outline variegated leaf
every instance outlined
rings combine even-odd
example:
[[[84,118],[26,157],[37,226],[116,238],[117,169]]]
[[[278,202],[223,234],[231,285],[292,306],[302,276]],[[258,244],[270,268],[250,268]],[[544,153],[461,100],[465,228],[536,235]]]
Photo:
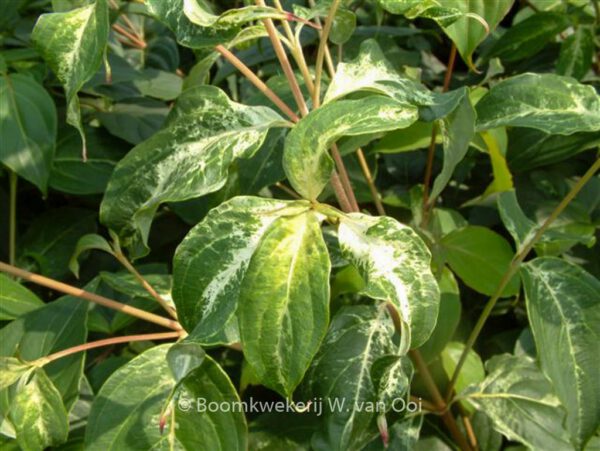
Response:
[[[528,315],[542,369],[552,382],[558,397],[567,411],[567,427],[573,443],[577,449],[581,449],[600,426],[600,380],[598,376],[598,356],[600,356],[600,281],[576,265],[559,258],[536,258],[522,266],[521,273],[525,290]]]
[[[488,376],[479,384],[470,387],[461,394],[487,415],[492,421],[495,428],[510,440],[517,441],[532,449],[573,450],[563,425],[565,415],[564,410],[553,391],[552,386],[530,357],[522,356],[517,357],[504,354],[492,358],[487,363]]]
[[[567,38],[562,44],[556,67],[557,74],[573,77],[579,80],[583,78],[590,68],[593,62],[594,48],[594,34],[592,27],[578,26],[572,35]]]
[[[178,100],[163,129],[137,146],[122,159],[116,167],[109,182],[100,210],[100,218],[103,223],[119,234],[122,244],[128,247],[135,258],[147,254],[146,242],[153,217],[160,203],[179,201],[201,196],[217,190],[225,184],[230,164],[236,159],[252,156],[263,142],[270,127],[287,126],[289,124],[270,108],[245,106],[232,102],[220,89],[210,86],[200,86],[186,91]]]
[[[77,128],[82,138],[85,153],[85,139],[77,94],[81,88],[96,72],[100,66],[107,42],[109,30],[108,6],[105,0],[97,0],[92,4],[65,12],[50,13],[41,15],[36,24],[31,37],[34,44],[64,87],[67,101],[67,122]]]
[[[420,17],[434,20],[441,26],[447,26],[453,23],[463,16],[462,10],[454,7],[448,7],[453,5],[447,5],[446,2],[434,0],[378,0],[379,4],[388,11],[395,14],[402,14],[412,20]]]
[[[400,353],[404,354],[411,348],[417,348],[427,340],[435,326],[439,305],[439,288],[430,269],[431,255],[423,240],[410,228],[389,217],[373,217],[359,213],[352,213],[340,218],[338,234],[342,255],[357,268],[367,283],[361,293],[372,298],[391,302],[398,310],[402,325],[402,331]]]
[[[330,265],[328,252],[320,228],[320,217],[312,210],[293,216],[283,216],[274,221],[264,235],[249,264],[240,293],[239,317],[242,342],[245,357],[262,383],[289,398],[302,379],[326,332],[329,318],[329,281]]]
[[[229,9],[220,15],[215,15],[209,7],[208,3],[203,0],[183,0],[183,10],[188,19],[195,24],[205,27],[225,28],[239,26],[249,22],[264,19],[274,19],[285,20],[289,18],[289,14],[270,7],[250,6],[239,8]]]
[[[352,61],[345,63],[340,63],[325,95],[323,103],[327,103],[358,91],[369,91],[388,96],[400,102],[407,103],[419,107],[419,115],[421,120],[430,121],[444,117],[456,108],[465,94],[465,90],[459,90],[446,93],[436,93],[429,90],[421,84],[398,73],[387,59],[375,40],[369,39],[361,44],[359,55]]]
[[[170,345],[162,345],[151,348],[114,372],[104,384],[94,401],[87,423],[84,448],[91,451],[114,449],[167,449],[171,450],[200,449],[243,451],[247,450],[247,428],[244,414],[237,409],[202,410],[202,402],[229,406],[240,402],[235,388],[222,368],[208,355],[193,363],[194,369],[179,382],[174,379],[168,363],[168,351],[174,348]],[[177,383],[179,388],[175,394],[175,400],[170,401]],[[199,348],[196,353],[201,356],[204,352]],[[163,419],[165,430],[160,426]],[[181,368],[175,372],[180,373]]]
[[[374,385],[371,374],[375,362],[384,357],[397,352],[397,346],[393,340],[395,331],[393,323],[384,305],[375,306],[361,305],[344,307],[339,310],[333,319],[326,337],[306,377],[306,389],[308,397],[322,399],[324,424],[313,438],[312,445],[315,450],[340,451],[360,450],[378,434],[375,425],[377,413],[364,407],[369,403],[379,402],[378,387]]]
[[[251,197],[236,197],[209,212],[205,219],[192,229],[176,250],[173,265],[173,298],[177,307],[178,317],[185,329],[189,331],[196,340],[210,342],[213,336],[222,330],[237,309],[241,285],[252,256],[270,225],[281,216],[297,214],[309,209],[309,203],[304,201],[293,202]]]
[[[482,130],[503,126],[528,127],[554,134],[568,135],[577,132],[600,131],[600,97],[592,86],[583,85],[571,78],[550,74],[540,74],[526,73],[505,80],[493,86],[487,94],[477,103],[476,108],[478,118],[477,129]]]
[[[342,100],[324,105],[320,108],[313,111],[299,122],[286,137],[283,162],[286,174],[295,190],[307,199],[315,200],[326,186],[330,178],[334,164],[328,153],[329,146],[342,136],[356,136],[407,127],[418,119],[418,109],[412,105],[381,96],[371,96],[360,100]]]

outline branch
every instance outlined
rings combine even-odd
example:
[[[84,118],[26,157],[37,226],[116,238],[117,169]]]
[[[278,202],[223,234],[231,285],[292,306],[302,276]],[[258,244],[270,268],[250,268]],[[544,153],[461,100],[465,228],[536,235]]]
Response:
[[[333,0],[320,37],[315,70],[315,88],[313,96],[313,104],[316,109],[320,104],[320,89],[325,51],[335,15],[340,4],[340,0]]]
[[[477,321],[466,343],[463,351],[457,364],[447,389],[446,400],[451,399],[455,385],[468,355],[469,351],[473,348],[474,344],[502,293],[509,282],[519,269],[520,265],[551,224],[562,212],[590,179],[600,168],[600,159],[598,159],[578,181],[545,221],[535,234],[512,260],[510,265],[500,282],[493,296],[489,299]]]
[[[42,286],[101,305],[124,313],[162,326],[174,330],[180,331],[183,329],[178,322],[113,300],[55,280],[16,267],[0,261],[0,271],[4,272]]]

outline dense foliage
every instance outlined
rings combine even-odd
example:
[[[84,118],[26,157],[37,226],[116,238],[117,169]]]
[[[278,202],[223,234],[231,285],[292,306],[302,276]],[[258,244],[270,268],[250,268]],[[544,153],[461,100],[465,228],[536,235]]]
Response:
[[[0,196],[2,202],[0,284],[0,442],[1,449],[126,450],[329,450],[480,449],[591,450],[600,448],[600,255],[596,241],[600,219],[600,98],[598,94],[600,9],[597,0],[326,0],[253,2],[189,0],[9,0],[2,3],[0,67]]]

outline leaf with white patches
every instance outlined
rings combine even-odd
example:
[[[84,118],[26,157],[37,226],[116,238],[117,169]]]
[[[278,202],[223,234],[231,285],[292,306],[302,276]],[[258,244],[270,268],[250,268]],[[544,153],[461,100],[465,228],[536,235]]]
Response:
[[[77,128],[82,138],[85,156],[85,136],[81,119],[79,103],[77,93],[82,87],[96,72],[100,66],[107,42],[109,30],[108,6],[105,0],[96,0],[93,4],[65,12],[50,13],[41,15],[35,26],[31,37],[34,44],[64,87],[67,105],[67,122]]]
[[[506,354],[492,357],[486,364],[488,375],[480,384],[469,387],[460,396],[465,397],[492,420],[495,428],[510,440],[517,441],[532,449],[573,450],[563,426],[565,415],[564,410],[554,393],[552,386],[530,357],[522,356],[517,357]]]
[[[407,127],[416,121],[418,117],[417,107],[382,96],[371,96],[360,100],[342,100],[324,105],[299,121],[286,138],[283,161],[285,172],[294,189],[304,197],[315,201],[329,181],[335,164],[328,153],[329,146],[343,136],[355,136],[386,131]]]
[[[325,339],[306,377],[306,390],[309,397],[322,398],[325,407],[323,413],[324,421],[322,427],[313,438],[312,447],[317,450],[339,451],[359,450],[377,435],[376,418],[378,412],[370,411],[365,407],[367,403],[377,403],[379,386],[374,385],[371,376],[374,363],[383,357],[397,352],[397,346],[393,340],[395,332],[394,325],[384,305],[375,306],[359,305],[355,306],[342,307],[333,318]],[[338,409],[330,407],[338,404]]]
[[[600,97],[592,86],[582,85],[571,78],[550,74],[540,74],[526,73],[505,80],[493,86],[487,94],[476,104],[477,117],[477,131],[503,126],[528,127],[554,134],[568,135],[578,132],[591,132],[600,130]]]
[[[245,357],[262,383],[289,398],[302,379],[326,332],[329,318],[329,282],[330,264],[328,252],[320,228],[321,216],[311,210],[294,216],[282,216],[274,221],[263,236],[249,264],[240,292],[239,318],[242,343]]]
[[[183,0],[183,10],[188,19],[195,24],[204,27],[226,28],[231,27],[240,26],[249,22],[264,19],[274,19],[285,20],[289,19],[289,14],[270,7],[251,6],[229,9],[220,15],[215,15],[211,10],[208,3],[203,0]]]
[[[359,213],[351,213],[341,218],[338,233],[342,255],[358,269],[367,284],[361,293],[372,298],[392,302],[398,311],[402,326],[401,347],[400,351],[403,355],[410,348],[417,348],[429,338],[435,325],[439,306],[439,289],[430,268],[431,254],[423,241],[410,227],[404,225],[389,217],[373,217]]]
[[[375,40],[367,39],[361,45],[359,55],[353,60],[346,63],[339,63],[334,76],[325,95],[324,104],[358,91],[368,91],[387,96],[400,102],[409,104],[419,107],[419,119],[429,122],[444,117],[456,108],[465,94],[465,90],[458,90],[445,93],[437,93],[429,90],[420,83],[399,74],[385,57],[383,52]]]
[[[172,345],[161,345],[148,350],[114,372],[101,388],[92,405],[86,430],[85,449],[90,451],[113,449],[223,449],[235,451],[245,451],[247,447],[247,427],[243,413],[239,411],[197,411],[197,399],[203,399],[208,403],[235,403],[240,401],[227,375],[213,359],[208,356],[186,377],[181,381],[173,403],[167,404],[176,384],[168,365],[167,354]],[[165,430],[161,431],[161,418],[164,422]]]
[[[253,107],[234,103],[220,89],[209,86],[200,86],[188,90],[179,98],[175,107],[171,112],[163,129],[131,150],[117,165],[110,179],[100,210],[101,221],[120,235],[122,245],[129,248],[134,257],[144,256],[148,251],[146,244],[150,227],[155,213],[161,203],[181,201],[201,196],[218,190],[225,184],[231,163],[239,158],[249,158],[259,149],[271,127],[288,126],[287,122],[271,109],[261,106]]]
[[[2,150],[0,154],[0,162],[5,165],[17,174],[38,187],[42,193],[46,195],[54,152],[57,128],[56,108],[52,99],[45,89],[32,78],[21,74],[1,74],[0,79],[0,135],[2,137]]]
[[[441,26],[448,26],[464,16],[460,9],[453,7],[448,7],[447,3],[434,0],[378,0],[378,3],[386,10],[395,14],[402,14],[409,19],[426,18],[433,20]]]
[[[9,414],[10,421],[15,430],[18,444],[23,451],[35,451],[62,444],[67,440],[68,432],[68,425],[67,412],[63,403],[60,393],[42,369],[38,368],[33,371],[31,376],[24,378],[17,384],[16,391]]]
[[[209,342],[214,335],[221,331],[236,311],[240,294],[240,288],[251,258],[270,225],[278,218],[285,215],[297,214],[309,209],[309,203],[304,201],[293,202],[251,197],[235,197],[209,212],[205,219],[193,228],[178,247],[173,262],[173,298],[177,307],[178,317],[185,329],[189,331],[196,340]]]
[[[597,376],[597,362],[600,355],[600,281],[576,265],[557,258],[538,258],[523,265],[521,273],[525,290],[528,315],[542,369],[553,383],[558,397],[567,410],[567,428],[571,435],[571,440],[577,449],[581,449],[600,426],[600,380]]]

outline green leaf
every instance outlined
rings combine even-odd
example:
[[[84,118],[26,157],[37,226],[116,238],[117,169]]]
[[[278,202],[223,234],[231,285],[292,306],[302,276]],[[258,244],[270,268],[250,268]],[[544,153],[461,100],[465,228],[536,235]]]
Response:
[[[489,56],[492,57],[498,57],[505,61],[515,61],[529,57],[539,52],[551,40],[559,33],[569,26],[570,22],[569,18],[566,14],[542,11],[535,14],[509,28],[494,45],[491,50]]]
[[[241,285],[252,257],[265,233],[275,220],[282,216],[297,214],[308,210],[309,206],[307,202],[290,202],[252,197],[235,197],[209,212],[205,219],[191,230],[176,250],[173,262],[173,298],[176,305],[179,319],[186,330],[193,334],[196,340],[209,340],[222,329],[232,317],[237,308]]]
[[[20,266],[31,266],[31,261],[35,262],[38,272],[53,278],[59,278],[68,273],[69,261],[79,238],[88,233],[94,233],[96,229],[96,213],[90,210],[66,207],[49,210],[37,218],[22,236],[18,262]]]
[[[432,135],[432,129],[435,123],[418,121],[407,128],[391,132],[387,134],[373,146],[373,151],[381,154],[405,152],[429,147]],[[441,143],[441,137],[439,133],[436,136],[436,143]]]
[[[378,3],[386,10],[395,14],[402,14],[412,20],[421,17],[431,19],[435,21],[441,26],[448,26],[463,16],[462,12],[458,9],[453,7],[448,7],[447,2],[440,2],[436,0],[378,0]]]
[[[43,307],[44,303],[32,292],[21,284],[5,275],[0,273],[0,320],[12,320],[38,308]]]
[[[462,307],[460,300],[460,294],[458,285],[451,271],[445,267],[439,280],[440,298],[439,310],[435,327],[430,337],[419,349],[424,359],[429,362],[441,352],[452,338],[460,321]]]
[[[576,133],[566,136],[549,134],[533,129],[516,128],[509,131],[509,139],[510,145],[507,152],[508,163],[513,173],[522,173],[538,167],[561,162],[570,158],[584,151],[600,144],[600,134],[596,132],[584,132]]]
[[[564,411],[554,393],[550,383],[536,366],[533,360],[525,356],[517,357],[504,354],[492,358],[485,364],[489,374],[482,383],[471,387],[461,394],[487,415],[490,417],[496,429],[510,440],[517,441],[532,449],[550,449],[563,450],[572,449],[563,426],[565,416]]]
[[[186,16],[193,23],[205,27],[225,28],[239,26],[251,22],[264,19],[274,19],[285,20],[289,19],[289,14],[281,11],[275,8],[258,6],[248,6],[240,8],[227,9],[223,14],[217,15],[213,14],[208,3],[203,0],[183,0],[183,9]]]
[[[151,15],[163,23],[174,33],[178,43],[184,46],[194,48],[212,48],[217,45],[226,43],[234,39],[241,31],[240,27],[235,26],[222,28],[198,26],[192,22],[184,12],[184,0],[148,0],[146,4]]]
[[[89,127],[84,128],[86,136],[88,153],[87,160],[83,161],[81,157],[81,142],[77,131],[69,127],[65,134],[57,140],[56,153],[53,159],[49,182],[49,186],[53,189],[70,194],[81,195],[100,194],[104,192],[111,174],[117,163],[126,152],[127,148],[123,143],[97,128]]]
[[[16,173],[39,188],[42,193],[46,194],[49,175],[54,152],[57,125],[56,110],[53,100],[44,88],[32,78],[21,74],[1,74],[0,81],[0,132],[2,139],[2,151],[0,155],[0,161]]]
[[[418,112],[414,106],[381,96],[372,96],[358,100],[342,100],[323,105],[300,120],[286,137],[283,163],[287,176],[295,190],[305,198],[315,200],[328,183],[334,166],[333,160],[328,153],[329,146],[343,136],[354,136],[391,130],[406,127],[417,120]]]
[[[449,182],[456,167],[465,156],[468,150],[470,141],[471,141],[475,132],[475,125],[476,115],[466,90],[459,105],[449,114],[442,119],[441,124],[441,128],[443,144],[444,160],[441,173],[435,178],[430,195],[432,199],[438,196]]]
[[[248,266],[240,292],[239,320],[244,356],[264,385],[273,389],[289,398],[302,379],[326,332],[329,318],[329,283],[330,261],[320,228],[321,218],[311,210],[294,216],[286,216],[276,219],[265,232]]]
[[[30,362],[53,353],[84,343],[87,336],[86,323],[88,306],[87,302],[69,296],[65,296],[14,320],[0,330],[0,356],[11,357],[17,356],[24,361]],[[43,368],[61,394],[65,405],[69,409],[77,398],[79,391],[79,384],[83,369],[84,353],[77,353],[51,362]],[[8,407],[0,400],[0,409],[4,414]]]
[[[467,286],[485,295],[492,296],[496,291],[513,258],[513,250],[505,239],[491,230],[480,226],[468,226],[450,233],[440,240],[445,256],[451,269],[460,277]],[[517,294],[519,289],[519,279],[515,276],[509,281],[501,296],[505,297]]]
[[[252,156],[262,144],[270,127],[287,126],[287,122],[271,109],[264,107],[252,107],[234,103],[220,89],[210,86],[203,86],[187,90],[178,100],[176,106],[170,113],[165,128],[134,148],[119,162],[109,182],[100,210],[101,221],[119,235],[124,246],[128,247],[135,258],[147,254],[147,240],[151,223],[160,203],[186,200],[216,191],[225,184],[230,164],[238,158],[247,158]]]
[[[34,369],[34,366],[30,363],[26,362],[14,357],[6,357],[2,356],[0,359],[0,390],[4,390],[15,383],[23,376]]]
[[[421,238],[410,228],[389,217],[372,217],[357,212],[341,217],[338,233],[340,246],[343,256],[356,266],[366,282],[366,286],[361,293],[372,298],[384,301],[391,301],[398,311],[402,325],[400,353],[406,353],[409,348],[416,348],[423,344],[430,336],[435,324],[439,306],[439,289],[430,269],[431,255]]]
[[[178,384],[202,365],[206,357],[206,353],[200,345],[194,342],[188,341],[184,341],[171,346],[168,351],[166,357],[171,373],[176,383]]]
[[[306,386],[310,396],[322,400],[324,404],[323,415],[324,420],[320,429],[313,438],[312,447],[317,450],[339,451],[344,450],[359,450],[377,435],[377,428],[375,422],[377,413],[364,408],[356,407],[370,403],[375,403],[378,399],[377,389],[371,380],[371,370],[375,361],[387,355],[396,353],[398,347],[393,341],[395,329],[384,305],[380,303],[378,307],[363,305],[342,307],[333,318],[327,335],[306,377]]]
[[[569,76],[579,80],[583,78],[590,68],[593,62],[594,48],[594,34],[591,27],[580,26],[575,29],[573,34],[571,35],[562,43],[559,56],[556,67],[556,72],[561,75]]]
[[[466,17],[461,17],[455,22],[448,26],[444,27],[444,31],[456,45],[458,51],[465,62],[472,68],[474,67],[472,56],[476,48],[484,39],[488,33],[483,24],[472,18]],[[444,0],[444,6],[454,8],[460,11],[464,14],[476,14],[487,22],[490,33],[494,31],[501,20],[507,14],[515,0],[497,0],[493,1],[481,0],[472,0],[468,1],[460,0]]]
[[[528,315],[542,369],[552,382],[558,397],[567,410],[567,426],[576,449],[581,449],[595,432],[600,424],[600,381],[597,376],[597,360],[600,353],[600,282],[595,278],[575,264],[555,258],[538,258],[523,265],[521,271],[526,297]]]
[[[115,371],[103,385],[93,403],[86,430],[85,449],[93,451],[111,449],[197,449],[198,445],[205,449],[217,449],[237,451],[245,451],[247,446],[247,431],[244,415],[239,409],[227,411],[223,409],[215,411],[210,410],[200,411],[201,399],[207,404],[214,402],[231,404],[240,402],[235,390],[226,374],[210,357],[206,356],[201,365],[183,380],[176,402],[163,412],[165,406],[176,383],[171,374],[167,361],[167,353],[172,346],[162,345],[150,349]],[[163,415],[166,420],[165,430],[161,435],[160,420]]]
[[[384,451],[388,449],[396,451],[409,451],[421,449],[417,446],[420,441],[420,434],[424,416],[418,415],[416,416],[408,416],[397,421],[389,427],[389,443],[387,447],[383,444],[380,436],[373,440],[363,451]],[[433,451],[433,448],[426,448],[430,451]]]
[[[600,97],[592,87],[580,84],[568,77],[563,77],[551,74],[538,74],[526,73],[505,80],[493,86],[487,94],[477,103],[476,108],[478,120],[477,129],[482,130],[503,126],[530,127],[549,133],[567,135],[577,132],[594,131],[600,130]]]
[[[480,357],[474,350],[470,349],[467,356],[456,383],[456,392],[461,393],[467,387],[472,384],[480,383],[485,377],[485,372],[483,364]],[[439,356],[444,370],[449,379],[451,378],[454,373],[457,364],[465,348],[465,344],[458,342],[450,342]]]
[[[15,429],[18,443],[23,451],[35,451],[62,444],[67,440],[68,432],[68,418],[60,393],[42,369],[35,369],[30,380],[21,382],[17,388],[13,403],[9,413],[10,420]]]
[[[79,279],[79,258],[82,253],[92,250],[99,250],[105,252],[114,256],[115,254],[112,247],[105,238],[97,234],[86,234],[79,239],[69,262],[69,268],[74,275]]]
[[[85,156],[86,142],[80,112],[79,102],[77,94],[87,80],[91,78],[100,66],[107,42],[109,30],[108,6],[105,0],[97,0],[92,4],[66,12],[44,14],[39,17],[32,33],[31,38],[35,46],[64,87],[67,105],[67,122],[77,128],[82,138]]]

